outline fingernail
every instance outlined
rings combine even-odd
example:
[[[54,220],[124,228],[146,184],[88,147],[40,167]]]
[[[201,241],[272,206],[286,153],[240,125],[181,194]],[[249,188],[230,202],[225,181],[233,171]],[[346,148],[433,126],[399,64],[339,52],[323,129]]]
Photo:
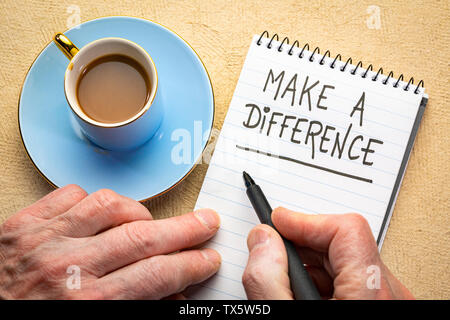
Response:
[[[220,219],[217,213],[214,211],[210,209],[199,209],[201,210],[197,210],[194,214],[199,221],[210,229],[218,229],[220,224]]]
[[[209,261],[215,264],[220,264],[221,262],[221,258],[220,254],[216,251],[212,249],[206,248],[207,249],[203,249],[200,251],[204,258]]]
[[[250,251],[257,246],[266,245],[269,241],[269,235],[267,230],[266,230],[262,227],[257,227],[251,231],[248,241],[248,246]]]

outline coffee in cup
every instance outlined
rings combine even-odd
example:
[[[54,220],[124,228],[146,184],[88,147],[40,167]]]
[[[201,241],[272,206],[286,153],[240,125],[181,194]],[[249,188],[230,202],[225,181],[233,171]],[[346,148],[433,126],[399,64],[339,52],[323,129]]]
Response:
[[[83,112],[89,117],[97,121],[107,123],[113,123],[125,121],[138,113],[148,101],[151,85],[149,77],[144,68],[136,61],[132,58],[124,55],[114,54],[104,56],[100,57],[88,64],[82,72],[78,80],[76,89],[78,102]]]
[[[150,56],[145,50],[135,43],[126,39],[118,38],[105,38],[93,41],[79,50],[63,33],[55,34],[54,41],[64,54],[71,60],[66,70],[64,81],[64,89],[67,101],[82,131],[90,141],[106,149],[117,151],[126,151],[140,146],[152,137],[160,126],[163,116],[163,109],[155,64]]]

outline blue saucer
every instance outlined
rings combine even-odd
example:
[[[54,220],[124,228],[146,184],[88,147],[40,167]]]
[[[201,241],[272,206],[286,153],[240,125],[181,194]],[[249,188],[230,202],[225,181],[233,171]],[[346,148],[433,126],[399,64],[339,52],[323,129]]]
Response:
[[[142,46],[152,57],[156,65],[165,112],[163,122],[154,137],[147,143],[138,149],[125,153],[107,151],[89,142],[82,134],[76,122],[72,117],[64,93],[64,74],[69,61],[53,42],[47,45],[34,62],[25,79],[19,101],[19,126],[24,146],[30,158],[40,173],[56,188],[68,184],[77,184],[90,193],[102,188],[108,188],[136,200],[143,201],[163,193],[184,179],[195,166],[195,162],[199,160],[209,138],[213,123],[214,113],[214,101],[212,87],[207,71],[198,56],[188,44],[174,33],[158,24],[142,19],[127,17],[107,17],[83,23],[79,29],[74,28],[64,33],[80,48],[96,39],[107,37],[120,37],[128,39]],[[178,154],[176,146],[182,141],[180,137],[191,139],[185,142],[189,158],[182,158],[183,154]],[[201,122],[201,149],[199,141],[194,141],[194,122],[198,128]]]

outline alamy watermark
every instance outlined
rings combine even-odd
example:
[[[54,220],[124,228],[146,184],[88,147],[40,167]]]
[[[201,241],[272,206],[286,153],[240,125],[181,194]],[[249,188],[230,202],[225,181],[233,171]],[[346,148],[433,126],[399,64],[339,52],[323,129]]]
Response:
[[[366,21],[366,24],[369,29],[374,29],[379,30],[381,27],[381,17],[380,13],[381,11],[379,6],[373,5],[369,5],[366,10],[369,15]]]
[[[69,29],[73,28],[78,29],[80,28],[81,18],[81,11],[79,6],[77,5],[71,4],[73,5],[68,6],[66,11],[69,15],[66,22],[66,27]]]
[[[67,267],[66,273],[70,275],[67,279],[66,281],[66,285],[67,289],[72,290],[76,290],[81,289],[81,270],[79,266],[75,265],[71,265]]]
[[[379,266],[375,265],[371,265],[367,267],[366,272],[369,276],[367,279],[366,284],[367,288],[372,290],[375,289],[380,289],[381,287],[381,271]]]

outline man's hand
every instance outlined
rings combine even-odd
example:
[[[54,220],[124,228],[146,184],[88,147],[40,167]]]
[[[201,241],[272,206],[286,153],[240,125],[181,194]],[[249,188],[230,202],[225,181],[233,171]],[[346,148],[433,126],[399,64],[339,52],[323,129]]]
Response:
[[[377,250],[377,246],[367,221],[361,216],[356,214],[336,215],[310,215],[298,213],[282,208],[276,208],[272,214],[272,221],[279,232],[297,246],[297,250],[319,291],[323,298],[348,299],[413,299],[411,293],[397,280],[383,263]],[[250,233],[247,241],[250,254],[247,266],[242,279],[249,299],[292,299],[293,295],[290,289],[288,270],[287,257],[283,242],[279,234],[273,229],[266,225],[258,225]]]
[[[219,227],[219,217],[214,211],[206,209],[176,217],[162,220],[152,220],[152,216],[144,206],[137,202],[108,190],[101,190],[89,195],[78,186],[70,185],[53,192],[29,207],[22,210],[11,217],[0,227],[0,298],[63,299],[159,299],[181,292],[189,285],[201,282],[216,273],[220,265],[220,256],[216,251],[209,249],[178,251],[203,243],[214,235]],[[70,273],[79,268],[80,272],[79,290],[70,285],[67,280],[75,275]]]

